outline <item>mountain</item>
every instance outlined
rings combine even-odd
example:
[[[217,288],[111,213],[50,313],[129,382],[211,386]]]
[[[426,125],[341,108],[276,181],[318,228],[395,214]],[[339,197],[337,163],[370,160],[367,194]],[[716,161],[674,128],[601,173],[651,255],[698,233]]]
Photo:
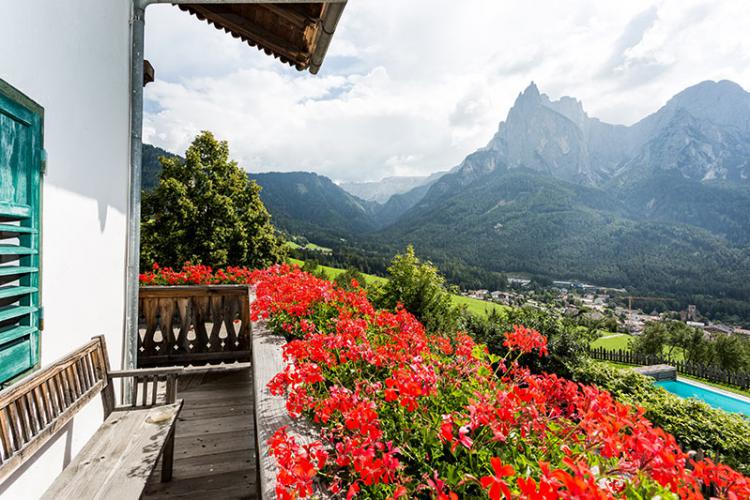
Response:
[[[629,127],[605,123],[586,114],[580,101],[567,96],[553,102],[533,83],[518,96],[506,119],[486,147],[471,155],[459,166],[466,182],[493,170],[498,162],[510,168],[524,167],[575,183],[598,187],[617,178],[629,177],[637,168],[649,174],[659,170],[676,169],[685,177],[701,180],[725,180],[750,187],[750,94],[733,82],[701,82],[681,92],[655,113]]]
[[[377,238],[401,246],[412,241],[423,254],[441,263],[456,260],[491,271],[519,272],[548,277],[567,277],[656,292],[722,296],[730,300],[745,300],[750,290],[750,95],[733,82],[702,82],[674,96],[660,110],[631,126],[609,124],[587,115],[581,102],[568,96],[553,101],[532,83],[518,98],[487,146],[468,155],[462,163],[432,184],[422,198],[388,227],[377,233]]]
[[[177,157],[177,156],[161,148],[147,144],[143,144],[142,149],[142,188],[147,191],[151,191],[157,186],[162,168],[159,158],[163,156],[168,158]]]
[[[417,188],[430,184],[446,172],[438,172],[428,176],[397,176],[385,177],[379,181],[361,182],[348,182],[340,183],[339,186],[347,192],[364,200],[377,202],[381,204],[387,203],[392,196],[397,195],[405,194]]]
[[[727,315],[738,314],[750,319],[750,187],[750,94],[733,82],[701,82],[677,94],[655,112],[630,126],[609,124],[587,114],[582,103],[571,96],[552,100],[532,83],[520,95],[485,147],[468,154],[458,166],[409,190],[391,195],[383,204],[354,196],[324,177],[308,173],[250,174],[264,188],[261,195],[279,227],[332,247],[338,256],[359,254],[380,261],[412,242],[420,254],[435,261],[457,282],[471,282],[494,273],[522,273],[542,279],[572,278],[628,289],[640,295],[669,295]],[[398,182],[391,179],[378,186],[368,184],[362,195],[381,200]]]
[[[346,192],[327,177],[307,172],[273,172],[269,173],[249,173],[249,177],[254,180],[262,187],[260,197],[272,215],[274,224],[293,234],[299,234],[311,237],[316,236],[321,243],[325,243],[352,235],[365,233],[376,229],[377,225],[374,218],[377,204],[360,199]]]

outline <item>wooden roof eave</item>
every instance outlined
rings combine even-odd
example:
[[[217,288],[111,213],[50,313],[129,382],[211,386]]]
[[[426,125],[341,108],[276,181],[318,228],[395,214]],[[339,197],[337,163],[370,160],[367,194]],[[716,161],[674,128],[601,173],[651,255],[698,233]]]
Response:
[[[176,5],[181,9],[225,32],[300,70],[309,69],[312,74],[316,74],[321,67],[337,24],[348,0],[330,0],[326,2],[304,2],[297,0],[285,0],[271,1],[212,3],[200,1]],[[296,35],[287,35],[281,36],[276,28],[271,26],[264,26],[234,10],[233,5],[255,5],[276,16],[285,24],[297,31]],[[320,5],[320,14],[315,16],[304,15],[304,9],[284,8],[293,4]]]
[[[318,38],[314,46],[315,48],[311,57],[309,70],[311,74],[317,74],[321,68],[335,30],[346,5],[346,0],[335,3],[328,3],[322,16],[321,24],[318,33]]]

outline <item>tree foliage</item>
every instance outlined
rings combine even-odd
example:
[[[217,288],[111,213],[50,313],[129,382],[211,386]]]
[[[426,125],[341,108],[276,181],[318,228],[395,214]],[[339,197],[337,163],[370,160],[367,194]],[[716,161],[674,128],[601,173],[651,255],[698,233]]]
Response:
[[[720,334],[709,337],[702,330],[690,327],[680,321],[662,321],[648,323],[644,329],[643,334],[635,338],[631,343],[631,349],[635,352],[642,354],[663,354],[674,359],[680,352],[685,361],[707,365],[717,365],[729,371],[750,371],[750,340],[737,335]]]
[[[333,279],[337,286],[346,290],[351,291],[356,288],[366,288],[367,284],[364,275],[354,268],[348,268]],[[357,287],[352,286],[355,280],[357,284]]]
[[[454,332],[459,313],[454,306],[444,278],[432,263],[421,261],[415,254],[414,249],[410,244],[403,254],[396,254],[387,270],[389,279],[382,288],[374,294],[377,305],[382,308],[393,309],[400,304],[413,314],[424,324],[428,331]]]
[[[513,308],[499,313],[494,310],[484,317],[465,312],[461,319],[461,326],[479,342],[486,344],[491,353],[502,356],[506,354],[507,348],[504,344],[504,333],[513,330],[514,325],[524,325],[538,331],[547,338],[549,355],[543,358],[533,355],[524,356],[521,360],[522,364],[536,372],[546,371],[569,377],[571,369],[577,366],[588,358],[587,347],[595,334],[593,329],[578,326],[573,321],[531,308]]]
[[[152,192],[145,193],[143,204],[141,250],[141,268],[147,268],[154,262],[164,265],[178,267],[187,261],[219,267],[234,265],[261,267],[278,261],[284,254],[282,243],[259,196],[260,188],[230,157],[227,141],[219,141],[209,132],[201,132],[187,149],[184,162],[180,157],[161,157],[162,169],[158,185]]]

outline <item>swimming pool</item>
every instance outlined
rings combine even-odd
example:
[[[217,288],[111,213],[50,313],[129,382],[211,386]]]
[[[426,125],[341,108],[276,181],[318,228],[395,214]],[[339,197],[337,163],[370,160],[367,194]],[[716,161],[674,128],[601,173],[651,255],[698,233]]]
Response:
[[[684,398],[696,398],[701,400],[714,407],[722,409],[731,412],[738,412],[750,417],[750,402],[736,397],[713,390],[709,387],[704,385],[690,382],[681,379],[679,380],[659,381],[655,383],[668,391]]]

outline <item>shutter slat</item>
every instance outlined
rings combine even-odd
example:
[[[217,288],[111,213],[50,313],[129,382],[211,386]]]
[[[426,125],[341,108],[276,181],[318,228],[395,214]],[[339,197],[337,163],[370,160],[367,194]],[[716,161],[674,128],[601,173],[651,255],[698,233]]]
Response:
[[[17,204],[12,204],[0,202],[0,216],[18,218],[26,218],[31,216],[32,211],[31,207],[27,205]]]
[[[34,249],[29,248],[15,245],[0,245],[0,255],[33,255],[37,253]]]
[[[6,232],[13,233],[17,233],[36,234],[37,230],[33,228],[23,226],[6,224],[0,224],[0,233]]]
[[[36,292],[38,288],[29,286],[8,286],[6,287],[0,287],[0,298],[16,297]]]
[[[17,326],[0,332],[0,344],[4,344],[13,340],[30,335],[36,331],[36,327],[32,326]]]
[[[0,307],[0,321],[4,321],[10,319],[20,317],[35,312],[39,309],[34,306],[7,306],[5,307]]]
[[[7,276],[27,274],[36,272],[39,270],[35,267],[27,266],[4,266],[0,268],[0,276]]]

